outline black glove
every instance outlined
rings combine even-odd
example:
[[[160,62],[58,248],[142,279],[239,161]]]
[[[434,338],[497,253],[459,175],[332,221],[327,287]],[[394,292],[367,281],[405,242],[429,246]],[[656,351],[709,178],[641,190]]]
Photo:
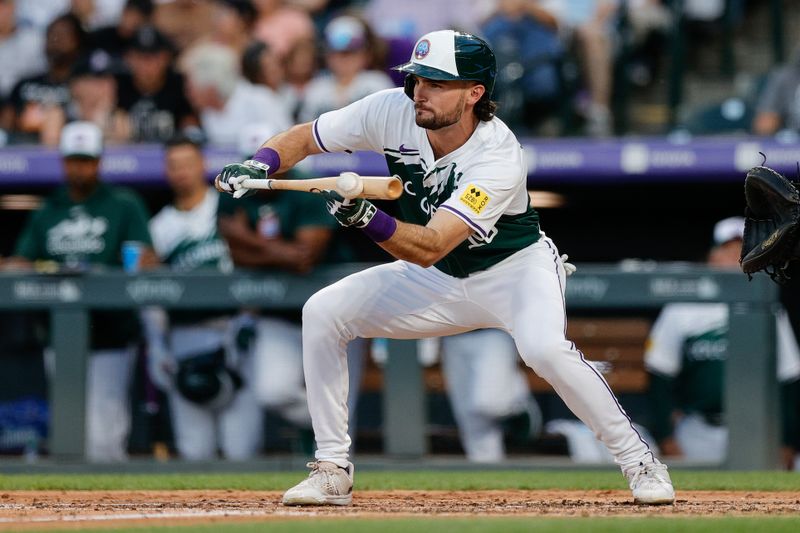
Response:
[[[751,168],[745,179],[745,196],[746,200],[745,223],[742,252],[740,263],[744,272],[750,275],[761,270],[765,270],[777,283],[784,283],[788,278],[786,271],[791,261],[800,258],[800,249],[797,244],[800,239],[800,194],[794,184],[777,172],[764,166]]]
[[[371,221],[377,210],[377,208],[370,202],[362,198],[350,199],[346,199],[336,192],[324,190],[320,192],[326,199],[326,203],[329,213],[333,215],[341,225],[346,227],[353,226],[359,228],[363,228]]]

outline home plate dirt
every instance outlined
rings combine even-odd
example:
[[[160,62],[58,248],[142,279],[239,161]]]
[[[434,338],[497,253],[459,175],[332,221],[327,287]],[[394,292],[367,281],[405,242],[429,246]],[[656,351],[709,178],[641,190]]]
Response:
[[[152,525],[298,519],[325,516],[345,517],[438,516],[589,516],[658,515],[670,516],[749,515],[800,515],[800,492],[767,492],[679,491],[675,505],[663,506],[638,506],[633,504],[628,491],[494,490],[484,491],[357,491],[351,507],[285,507],[280,504],[280,492],[182,490],[178,491],[8,491],[0,493],[0,530],[8,530],[80,527],[143,524]]]

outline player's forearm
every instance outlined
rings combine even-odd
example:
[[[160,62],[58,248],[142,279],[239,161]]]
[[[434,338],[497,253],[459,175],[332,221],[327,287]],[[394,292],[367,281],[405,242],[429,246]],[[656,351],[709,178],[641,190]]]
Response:
[[[441,232],[429,227],[397,221],[397,229],[390,239],[377,243],[395,258],[411,262],[427,268],[440,260],[455,247],[447,242]]]
[[[294,126],[288,130],[278,134],[271,138],[263,145],[262,149],[266,148],[274,150],[278,154],[280,164],[278,169],[270,171],[270,174],[288,171],[290,169],[300,161],[309,155],[316,154],[321,152],[314,141],[311,122]]]

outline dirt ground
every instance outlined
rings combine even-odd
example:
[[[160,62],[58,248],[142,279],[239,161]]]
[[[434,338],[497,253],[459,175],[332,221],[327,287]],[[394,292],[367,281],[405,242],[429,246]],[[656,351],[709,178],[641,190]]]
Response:
[[[360,517],[415,516],[603,516],[644,515],[684,516],[735,515],[739,516],[776,515],[800,515],[800,492],[752,492],[688,491],[678,494],[675,506],[639,506],[632,504],[628,491],[499,491],[363,491],[355,493],[353,505],[349,507],[300,508],[280,506],[280,493],[252,491],[195,491],[9,491],[0,493],[0,531],[26,529],[108,527],[116,525],[154,525],[297,519],[314,516]]]

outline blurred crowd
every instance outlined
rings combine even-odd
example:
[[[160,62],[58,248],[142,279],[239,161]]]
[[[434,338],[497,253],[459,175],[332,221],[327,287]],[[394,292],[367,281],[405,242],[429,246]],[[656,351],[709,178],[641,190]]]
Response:
[[[485,37],[495,49],[500,69],[494,98],[501,101],[499,115],[520,133],[567,132],[566,123],[578,123],[577,133],[606,137],[614,132],[612,107],[617,63],[626,55],[626,78],[645,86],[656,77],[674,19],[673,0],[432,0],[143,0],[1,0],[0,5],[0,122],[3,142],[57,144],[59,129],[72,120],[89,120],[102,127],[107,143],[163,142],[180,131],[219,145],[234,145],[236,121],[244,115],[280,128],[348,103],[370,93],[402,82],[389,68],[406,60],[417,36],[434,29],[455,28]],[[718,22],[723,16],[724,2],[685,1],[682,16]],[[563,126],[541,130],[543,123],[556,120]]]

